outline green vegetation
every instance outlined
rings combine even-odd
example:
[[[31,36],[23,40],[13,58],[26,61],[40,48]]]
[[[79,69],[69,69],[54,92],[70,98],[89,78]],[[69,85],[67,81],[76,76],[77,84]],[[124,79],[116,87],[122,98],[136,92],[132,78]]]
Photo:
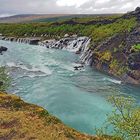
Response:
[[[122,16],[121,14],[115,14],[111,15],[113,14],[105,15],[89,15],[85,14],[87,15],[70,15],[59,17],[54,17],[46,18],[36,19],[29,22],[62,22],[70,20],[80,23],[85,23],[93,21],[98,21],[109,20],[107,19],[112,20],[118,18]]]
[[[97,131],[99,136],[108,135],[112,136],[112,139],[117,140],[139,140],[140,138],[140,107],[136,105],[136,103],[134,99],[130,97],[110,96],[112,97],[109,98],[109,102],[112,103],[115,108],[111,115],[108,116],[107,126]],[[108,134],[107,132],[111,127],[112,131]]]
[[[136,26],[136,23],[135,18],[131,18],[133,19],[122,19],[115,22],[111,24],[104,25],[97,28],[92,32],[92,38],[93,38],[95,42],[99,42],[109,37],[115,35],[113,34],[129,31],[127,32],[131,31],[134,26]]]
[[[113,21],[113,20],[118,18],[122,16],[118,14],[115,15],[84,15],[82,16],[81,14],[81,17],[75,17],[71,19],[72,21],[80,23],[87,23],[97,21],[102,21],[106,20]],[[61,21],[64,22],[64,21],[65,20]]]
[[[125,73],[127,72],[125,71],[129,71],[128,70],[127,66],[122,66],[121,63],[119,63],[117,59],[113,59],[110,64],[109,66],[112,71],[114,71],[115,74],[119,76],[120,76]]]
[[[110,61],[112,57],[112,55],[110,51],[106,51],[102,53],[101,54],[101,58],[99,58],[103,61]]]
[[[5,67],[0,67],[0,91],[5,91],[8,87],[10,83],[10,79],[7,74]]]
[[[61,22],[60,23],[62,24],[58,25],[54,23],[34,23],[16,24],[0,24],[0,33],[1,33],[7,36],[26,37],[26,36],[30,37],[31,36],[35,36],[39,37],[44,34],[45,38],[53,38],[62,37],[66,34],[73,35],[71,34],[76,34],[80,36],[88,36],[92,38],[94,42],[98,43],[114,35],[115,34],[122,32],[129,32],[133,28],[136,26],[136,19],[134,18],[128,19],[124,19],[120,18],[116,19],[113,23],[107,24],[96,24],[86,25],[82,24],[82,22],[86,22],[92,19],[81,18],[75,19],[77,22],[77,24],[73,25],[72,24],[68,24]],[[114,19],[112,18],[114,17],[110,17],[110,20]],[[99,19],[97,18],[96,20],[98,21]]]
[[[135,52],[139,52],[140,50],[140,44],[139,44],[132,46],[132,50],[137,51]]]

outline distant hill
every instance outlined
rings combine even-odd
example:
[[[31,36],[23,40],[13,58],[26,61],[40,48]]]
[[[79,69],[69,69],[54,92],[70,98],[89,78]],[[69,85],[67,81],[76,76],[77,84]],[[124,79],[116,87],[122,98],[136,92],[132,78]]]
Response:
[[[70,15],[71,14],[24,14],[22,15],[17,15],[8,17],[4,17],[0,18],[0,23],[20,23],[35,22],[56,22],[61,20],[65,20],[73,18],[86,18],[84,17],[88,18],[87,17],[91,18],[101,16],[105,16],[118,15],[116,14],[104,14],[96,15],[98,14],[94,15],[96,14],[76,14],[78,15],[74,14]]]
[[[52,18],[56,18],[65,16],[69,16],[70,15],[60,14],[24,14],[22,15],[17,15],[8,17],[4,17],[0,18],[0,23],[18,23],[29,22],[36,21],[40,21],[44,19],[47,20],[45,19]]]

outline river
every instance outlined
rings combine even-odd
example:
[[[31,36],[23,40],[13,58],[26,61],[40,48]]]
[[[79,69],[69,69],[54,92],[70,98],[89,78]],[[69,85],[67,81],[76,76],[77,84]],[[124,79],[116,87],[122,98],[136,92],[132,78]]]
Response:
[[[108,96],[113,94],[118,95],[127,95],[132,96],[137,99],[139,104],[140,98],[140,87],[135,87],[123,84],[119,81],[114,79],[91,68],[87,66],[78,71],[74,70],[74,66],[79,65],[79,56],[74,53],[64,50],[48,49],[44,47],[24,44],[17,43],[5,41],[0,41],[0,45],[8,47],[8,51],[1,55],[0,56],[0,66],[6,66],[12,79],[12,84],[9,89],[8,92],[15,94],[19,96],[27,102],[36,104],[41,106],[48,110],[52,114],[60,119],[66,124],[71,127],[82,132],[90,134],[95,134],[95,127],[100,128],[106,120],[106,115],[112,111],[112,106],[107,101]]]

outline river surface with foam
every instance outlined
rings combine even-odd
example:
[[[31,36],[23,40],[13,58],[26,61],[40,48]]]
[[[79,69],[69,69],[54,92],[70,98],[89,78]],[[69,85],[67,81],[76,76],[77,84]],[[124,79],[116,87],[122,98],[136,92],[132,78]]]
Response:
[[[134,87],[122,84],[121,82],[90,68],[86,66],[82,69],[78,71],[74,71],[74,66],[79,65],[79,56],[71,52],[63,50],[48,49],[44,47],[38,46],[0,41],[0,45],[2,46],[8,47],[8,51],[1,55],[0,56],[0,65],[6,66],[12,79],[12,85],[9,90],[10,93],[13,93],[19,96],[27,102],[36,104],[41,106],[48,110],[52,114],[60,119],[66,124],[73,128],[85,133],[94,134],[95,132],[95,127],[101,127],[106,119],[106,114],[110,113],[112,109],[112,105],[107,102],[107,97],[113,94],[127,95],[132,96],[137,99],[139,104],[140,98],[140,87]]]

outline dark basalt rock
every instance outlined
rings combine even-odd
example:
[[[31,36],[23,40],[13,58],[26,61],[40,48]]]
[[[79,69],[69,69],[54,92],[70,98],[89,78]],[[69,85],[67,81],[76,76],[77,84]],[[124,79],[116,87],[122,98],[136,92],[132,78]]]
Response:
[[[1,80],[0,83],[0,87],[3,86],[3,82]]]
[[[104,62],[103,61],[102,66],[103,71],[108,72],[109,70],[109,64],[108,64]]]
[[[130,54],[128,60],[128,64],[130,69],[135,70],[140,70],[140,53],[132,53],[134,54]]]
[[[123,18],[127,18],[127,19],[132,17],[136,17],[138,22],[140,22],[140,7],[137,7],[135,10],[135,11],[130,12],[124,15]]]
[[[82,65],[78,66],[74,66],[74,70],[81,70],[81,68],[85,67]]]
[[[0,53],[2,56],[2,53],[8,50],[6,47],[0,46]]]
[[[32,45],[38,45],[38,42],[41,40],[39,39],[29,39],[29,44]]]
[[[138,7],[135,9],[135,13],[140,14],[140,7]]]
[[[0,37],[1,40],[4,40],[14,42],[24,43],[32,45],[38,45],[39,43],[40,40],[41,42],[41,38],[23,38],[11,37],[7,37],[1,36],[3,37]]]

